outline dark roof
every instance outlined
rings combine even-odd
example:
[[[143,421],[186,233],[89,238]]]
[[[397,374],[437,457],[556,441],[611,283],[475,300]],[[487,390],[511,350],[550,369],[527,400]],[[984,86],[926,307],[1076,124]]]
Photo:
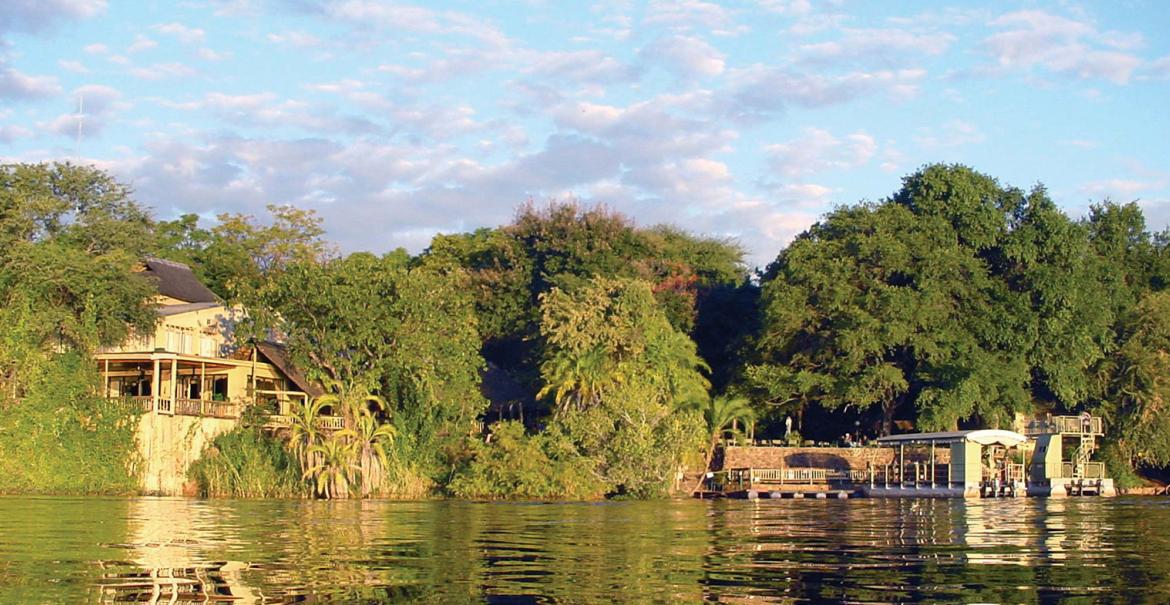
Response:
[[[192,271],[187,265],[177,262],[154,258],[149,258],[144,261],[145,268],[141,274],[152,278],[156,281],[159,294],[189,303],[218,302],[216,295],[199,281]]]
[[[157,310],[157,314],[164,317],[183,313],[222,306],[218,303],[212,302],[199,302],[195,303],[188,303],[160,306]]]
[[[257,343],[257,349],[260,354],[283,373],[302,391],[315,398],[324,394],[324,388],[309,380],[293,363],[284,346],[270,342]]]

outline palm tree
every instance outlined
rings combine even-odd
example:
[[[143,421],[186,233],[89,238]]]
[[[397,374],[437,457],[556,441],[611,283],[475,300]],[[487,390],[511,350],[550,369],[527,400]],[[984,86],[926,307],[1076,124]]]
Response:
[[[710,438],[704,458],[704,473],[708,471],[719,442],[723,437],[742,435],[741,431],[736,426],[742,423],[745,427],[755,420],[755,412],[746,398],[739,397],[719,396],[706,401],[690,405],[690,409],[698,409],[702,414]],[[692,491],[697,491],[704,477],[701,476]]]
[[[586,409],[600,403],[604,391],[609,384],[622,381],[620,377],[607,366],[607,357],[602,347],[596,347],[575,356],[564,352],[541,365],[541,372],[546,384],[538,393],[537,397],[542,398],[550,394],[554,394],[555,413],[559,415],[573,409]]]
[[[355,462],[356,442],[347,438],[339,431],[323,442],[309,448],[314,464],[303,472],[302,479],[309,479],[313,482],[315,495],[328,499],[348,496],[349,487],[355,474],[360,472],[360,468]]]
[[[326,386],[330,392],[317,398],[315,402],[319,409],[327,405],[343,417],[344,429],[333,434],[332,439],[348,447],[343,451],[351,456],[348,460],[334,460],[330,465],[356,469],[353,479],[360,482],[361,496],[368,495],[372,487],[381,482],[383,472],[388,466],[385,444],[391,442],[395,434],[395,428],[388,423],[380,422],[376,412],[388,412],[388,406],[384,399],[371,393],[366,386],[327,380]],[[322,487],[318,482],[317,489]]]
[[[311,466],[311,449],[317,445],[323,436],[318,426],[317,422],[321,415],[321,410],[328,402],[319,397],[311,400],[307,399],[293,406],[293,414],[290,420],[290,427],[289,448],[300,464],[302,472],[306,472]]]
[[[370,412],[374,410],[387,411],[388,407],[384,399],[371,393],[369,388],[363,385],[347,385],[339,381],[332,380],[325,382],[328,393],[317,398],[324,405],[330,406],[344,417],[345,428],[353,428],[361,412]]]
[[[380,423],[372,412],[364,408],[357,415],[354,428],[338,432],[353,441],[360,471],[360,486],[362,498],[370,494],[373,487],[381,482],[384,471],[390,465],[385,446],[393,441],[396,434],[395,427],[388,423]]]

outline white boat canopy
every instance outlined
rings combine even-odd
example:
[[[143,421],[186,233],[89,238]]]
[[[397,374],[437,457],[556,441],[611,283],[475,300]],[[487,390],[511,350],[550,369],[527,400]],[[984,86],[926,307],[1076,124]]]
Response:
[[[934,444],[938,445],[965,442],[973,442],[982,445],[1001,445],[1007,447],[1017,446],[1027,441],[1027,436],[1011,431],[996,429],[982,429],[958,431],[893,435],[879,438],[875,441],[882,445],[917,444]]]

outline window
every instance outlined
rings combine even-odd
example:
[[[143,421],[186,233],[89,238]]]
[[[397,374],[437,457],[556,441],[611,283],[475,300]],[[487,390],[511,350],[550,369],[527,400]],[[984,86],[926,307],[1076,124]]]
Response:
[[[217,357],[217,348],[215,338],[205,336],[200,339],[200,355],[204,357]]]

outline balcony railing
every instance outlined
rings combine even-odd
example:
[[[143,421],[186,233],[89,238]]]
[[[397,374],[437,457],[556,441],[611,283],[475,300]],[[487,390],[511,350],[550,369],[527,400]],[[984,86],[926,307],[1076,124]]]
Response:
[[[155,412],[159,414],[227,419],[235,419],[240,418],[247,404],[242,401],[224,401],[183,398],[170,399],[161,397],[156,400],[150,396],[125,396],[110,399],[122,402],[130,408],[143,413]],[[319,430],[333,431],[344,429],[344,418],[330,415],[317,417],[316,425]],[[276,414],[269,417],[268,427],[276,427],[289,426],[292,416]]]
[[[334,431],[344,429],[344,418],[340,416],[320,416],[315,419],[315,425],[318,430],[327,431]],[[274,415],[269,417],[268,428],[282,428],[290,426],[292,422],[291,416]]]
[[[1056,416],[1041,420],[1035,420],[1029,423],[1024,432],[1029,436],[1035,436],[1045,434],[1075,434],[1102,435],[1104,432],[1103,419],[1095,416]]]

